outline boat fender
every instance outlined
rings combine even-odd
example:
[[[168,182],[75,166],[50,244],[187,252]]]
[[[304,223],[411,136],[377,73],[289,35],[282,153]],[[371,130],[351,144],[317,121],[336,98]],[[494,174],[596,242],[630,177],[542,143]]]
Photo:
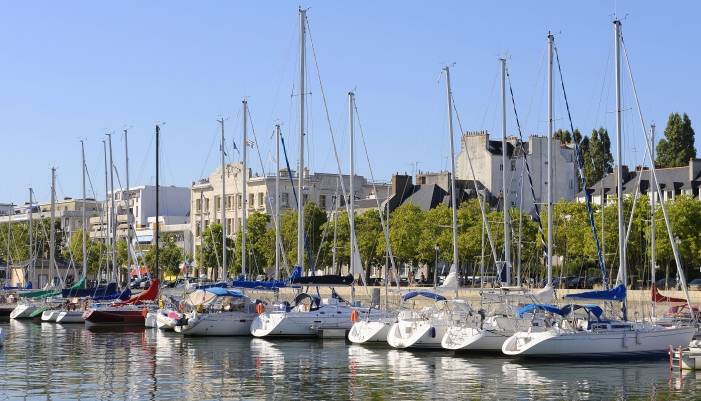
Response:
[[[196,311],[200,313],[204,312],[203,311],[203,307],[202,304],[198,304],[196,307]]]
[[[436,330],[433,326],[429,328],[429,335],[431,338],[435,338],[436,336]]]
[[[164,309],[165,305],[164,301],[162,300],[160,300],[158,301],[159,309]],[[182,309],[181,310],[182,312]]]
[[[259,315],[260,314],[264,313],[265,309],[264,305],[262,303],[258,303],[256,306],[256,311]]]
[[[87,299],[83,301],[83,309],[85,312],[88,308],[88,303]]]
[[[354,323],[358,321],[359,316],[359,312],[357,310],[353,310],[351,314],[351,319],[349,320]]]
[[[184,306],[182,302],[181,301],[178,305],[178,309],[182,312],[184,311]],[[163,301],[159,301],[159,305],[160,307],[160,303]]]
[[[148,311],[146,307],[144,305],[144,308],[142,310],[142,315],[145,319],[148,313]]]
[[[636,343],[637,345],[641,345],[643,341],[642,340],[641,332],[640,331],[636,331]]]

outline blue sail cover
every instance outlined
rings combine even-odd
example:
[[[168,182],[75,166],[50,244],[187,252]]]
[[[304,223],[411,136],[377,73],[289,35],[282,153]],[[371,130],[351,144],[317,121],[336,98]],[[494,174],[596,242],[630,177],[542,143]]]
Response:
[[[626,297],[626,289],[624,285],[620,285],[616,287],[608,290],[602,290],[590,291],[582,293],[570,294],[564,296],[565,299],[578,299],[591,300],[614,301],[623,301]]]
[[[98,300],[113,300],[118,299],[124,301],[130,299],[132,295],[131,291],[128,287],[125,290],[120,293],[116,293],[104,295],[93,296],[92,299],[97,301]]]
[[[218,296],[228,296],[240,298],[244,297],[244,295],[241,291],[235,290],[229,290],[219,287],[210,287],[212,288],[207,288],[205,291],[209,292]]]
[[[563,311],[556,307],[550,305],[544,304],[531,304],[526,306],[519,311],[518,316],[522,318],[525,313],[533,312],[535,310],[539,310],[554,313],[560,315],[564,315]]]
[[[301,276],[301,267],[297,266],[296,265],[290,277],[283,281],[246,281],[242,275],[238,280],[233,280],[231,284],[232,287],[244,288],[259,289],[266,289],[271,290],[277,288],[288,287],[289,282],[290,280]]]
[[[587,305],[569,304],[564,306],[561,310],[563,315],[567,315],[574,311],[580,309],[584,309],[588,313],[590,313],[595,316],[597,320],[601,321],[601,317],[603,314],[603,310],[599,306],[587,304]]]
[[[410,292],[404,295],[402,299],[405,301],[409,299],[413,298],[417,296],[421,296],[434,299],[437,301],[443,300],[447,299],[442,295],[431,292],[421,291],[416,291],[414,292]]]

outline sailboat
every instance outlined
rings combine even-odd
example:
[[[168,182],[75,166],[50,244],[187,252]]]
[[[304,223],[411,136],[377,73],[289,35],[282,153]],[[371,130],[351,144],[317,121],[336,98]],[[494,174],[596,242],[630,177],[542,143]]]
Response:
[[[155,275],[149,287],[143,292],[127,300],[106,305],[95,303],[92,308],[85,311],[82,318],[87,322],[94,324],[125,324],[144,325],[149,311],[146,305],[151,303],[158,298],[160,284],[159,279],[159,243],[158,239],[159,235],[159,194],[160,190],[159,179],[159,146],[160,126],[156,125],[155,137],[156,189],[156,195],[155,199],[156,203],[155,246]]]
[[[503,343],[502,350],[506,355],[525,357],[548,358],[620,358],[663,355],[667,353],[670,345],[675,347],[688,345],[694,335],[695,327],[685,326],[675,326],[665,327],[647,322],[632,322],[627,320],[626,289],[625,285],[627,281],[625,235],[623,216],[623,200],[621,124],[620,66],[621,22],[615,19],[614,24],[615,30],[616,120],[618,177],[617,192],[619,228],[620,277],[622,284],[607,290],[607,280],[605,280],[605,289],[576,294],[568,294],[564,298],[571,301],[581,300],[588,303],[594,300],[612,303],[621,302],[622,320],[609,320],[598,307],[587,305],[568,304],[558,311],[553,308],[550,312],[560,316],[553,324],[517,332]],[[552,49],[553,37],[549,34],[549,62],[552,63]],[[552,133],[552,119],[549,119],[549,133]],[[537,310],[541,305],[528,305]],[[683,281],[683,271],[679,270],[679,274]]]

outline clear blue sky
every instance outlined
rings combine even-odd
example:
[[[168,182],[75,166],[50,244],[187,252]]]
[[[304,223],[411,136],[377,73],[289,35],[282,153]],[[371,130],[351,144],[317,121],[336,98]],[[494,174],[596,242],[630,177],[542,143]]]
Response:
[[[376,180],[388,180],[396,172],[447,170],[448,143],[444,83],[436,82],[443,63],[456,63],[451,72],[454,96],[464,131],[488,130],[496,140],[500,137],[498,54],[508,52],[508,67],[524,134],[546,135],[545,51],[547,31],[558,32],[556,39],[574,123],[585,135],[598,126],[608,127],[615,149],[612,74],[613,13],[624,16],[623,33],[647,126],[656,121],[660,137],[670,112],[687,112],[700,136],[701,118],[698,42],[701,38],[699,2],[607,1],[580,2],[462,1],[303,2],[273,1],[30,2],[10,1],[0,3],[0,137],[3,143],[0,160],[0,202],[26,203],[30,185],[41,202],[50,200],[50,167],[58,167],[57,197],[81,197],[80,138],[86,139],[87,164],[97,199],[104,197],[103,141],[106,132],[113,132],[114,163],[125,183],[123,128],[132,127],[129,132],[131,185],[154,184],[154,123],[167,122],[162,131],[162,184],[185,186],[212,173],[218,164],[219,116],[228,117],[226,132],[229,160],[241,159],[231,148],[234,140],[241,149],[240,100],[247,98],[266,171],[274,168],[267,155],[275,150],[269,137],[276,121],[282,122],[292,166],[297,162],[296,99],[298,6],[307,8],[316,61],[308,44],[309,115],[307,164],[312,172],[336,172],[316,67],[317,62],[344,171],[348,174],[347,92],[355,90],[360,119]],[[624,164],[640,164],[643,152],[643,138],[629,82],[624,85]],[[555,104],[558,128],[569,126],[558,81]],[[370,177],[363,149],[359,144],[356,173]],[[508,135],[518,135],[509,103]],[[256,154],[249,165],[259,174],[263,170]],[[460,140],[456,121],[455,140]]]

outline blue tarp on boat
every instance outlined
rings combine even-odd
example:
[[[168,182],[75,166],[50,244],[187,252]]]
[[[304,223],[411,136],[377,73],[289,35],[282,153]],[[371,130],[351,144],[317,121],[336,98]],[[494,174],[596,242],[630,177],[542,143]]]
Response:
[[[602,290],[590,291],[582,293],[570,294],[564,296],[565,299],[578,299],[591,300],[614,301],[623,301],[626,297],[626,289],[624,285],[620,285],[608,290]]]
[[[132,295],[131,291],[128,287],[125,290],[120,293],[116,293],[107,295],[97,296],[92,297],[93,300],[113,300],[118,299],[124,301],[130,299]]]
[[[519,311],[518,316],[522,318],[525,313],[533,312],[535,310],[539,310],[554,313],[560,315],[564,315],[563,311],[557,307],[545,304],[531,304],[526,306]]]
[[[414,292],[410,292],[404,295],[402,298],[405,301],[409,299],[413,298],[417,296],[421,296],[434,299],[437,301],[443,300],[447,299],[443,296],[439,294],[431,292],[421,291],[416,291]]]
[[[244,295],[241,291],[233,290],[229,290],[219,287],[210,287],[212,288],[207,288],[205,291],[209,292],[218,296],[228,296],[240,298],[244,297]]]
[[[241,288],[262,289],[266,289],[271,290],[277,288],[288,287],[290,280],[297,278],[301,276],[301,267],[295,266],[291,276],[283,281],[245,281],[244,276],[240,276],[238,280],[232,281],[231,286]]]
[[[108,286],[95,288],[71,289],[63,289],[61,292],[63,298],[73,297],[77,297],[81,298],[86,297],[104,297],[112,295],[119,294],[119,291],[116,282],[112,282],[107,285]],[[107,298],[99,298],[102,299],[109,299]]]

